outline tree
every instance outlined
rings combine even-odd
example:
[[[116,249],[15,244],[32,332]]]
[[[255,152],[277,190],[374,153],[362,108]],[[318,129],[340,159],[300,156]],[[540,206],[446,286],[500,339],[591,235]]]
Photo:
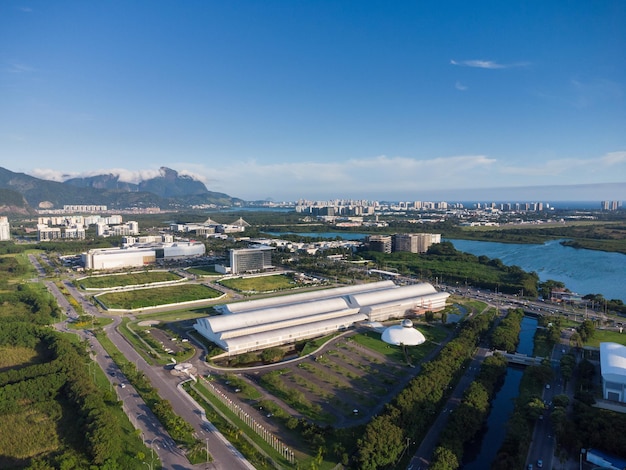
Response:
[[[433,463],[430,467],[431,470],[453,470],[459,468],[459,463],[457,458],[455,454],[449,449],[445,447],[439,446],[435,449],[433,459]]]
[[[280,361],[284,356],[284,351],[279,348],[268,348],[262,351],[261,356],[262,360],[267,363],[272,363]]]
[[[401,454],[404,448],[404,437],[402,429],[396,425],[388,415],[384,415],[375,417],[366,428],[363,438],[358,440],[358,459],[360,463],[360,468],[364,470],[374,470],[394,463]]]
[[[578,327],[578,331],[583,341],[587,341],[592,338],[595,332],[595,326],[592,320],[587,319],[582,322],[582,324]]]

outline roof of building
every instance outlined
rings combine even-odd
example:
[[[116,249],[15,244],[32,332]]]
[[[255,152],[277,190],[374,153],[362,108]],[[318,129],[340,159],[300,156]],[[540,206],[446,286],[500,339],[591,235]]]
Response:
[[[611,342],[600,343],[600,351],[601,373],[604,380],[614,382],[622,383],[626,384],[626,346]]]
[[[389,344],[412,346],[424,343],[426,340],[425,336],[418,330],[413,327],[412,321],[408,319],[405,319],[399,324],[391,326],[384,330],[381,336],[382,340]]]
[[[282,305],[292,305],[313,300],[317,301],[326,298],[337,297],[354,293],[372,291],[382,289],[387,289],[396,285],[391,281],[383,281],[378,282],[318,290],[268,298],[258,299],[227,304],[219,309],[225,313],[241,313],[247,311],[255,311],[263,308],[276,307]]]
[[[385,320],[389,318],[402,316],[417,306],[426,305],[442,309],[449,294],[444,292],[438,292],[429,283],[407,286],[397,286],[391,281],[378,282],[320,290],[224,305],[221,309],[223,315],[207,317],[198,319],[194,327],[209,340],[215,342],[229,352],[253,350],[326,334],[351,325],[359,321]],[[402,344],[421,344],[425,339],[418,330],[411,328],[412,332],[404,331],[396,334],[392,328],[389,333],[394,339],[398,334]],[[412,339],[403,338],[410,334]]]

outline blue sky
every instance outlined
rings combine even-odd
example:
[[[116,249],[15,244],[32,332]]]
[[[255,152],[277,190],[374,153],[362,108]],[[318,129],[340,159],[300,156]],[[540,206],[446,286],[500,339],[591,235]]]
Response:
[[[155,173],[161,165],[196,176],[212,190],[247,199],[290,200],[304,198],[439,199],[465,189],[514,188],[517,193],[528,187],[595,184],[597,199],[626,199],[625,186],[611,186],[611,194],[600,194],[601,183],[626,183],[626,1],[555,1],[266,1],[151,0],[93,2],[8,0],[0,3],[0,167],[50,179],[115,171],[130,181]],[[527,189],[530,200],[538,191]]]

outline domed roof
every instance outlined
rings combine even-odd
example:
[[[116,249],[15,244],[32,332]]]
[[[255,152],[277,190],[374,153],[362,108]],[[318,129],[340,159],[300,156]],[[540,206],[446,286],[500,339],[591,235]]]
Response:
[[[404,319],[401,324],[391,326],[384,330],[381,336],[382,340],[389,344],[412,346],[424,343],[426,339],[420,331],[414,328],[411,320],[407,319]]]

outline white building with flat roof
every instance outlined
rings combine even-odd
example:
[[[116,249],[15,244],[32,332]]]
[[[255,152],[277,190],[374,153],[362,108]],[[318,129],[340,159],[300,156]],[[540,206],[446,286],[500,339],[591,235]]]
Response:
[[[81,254],[81,259],[85,269],[97,270],[116,269],[131,267],[140,267],[153,264],[159,259],[166,261],[175,259],[199,257],[204,255],[206,249],[204,243],[184,242],[177,242],[175,243],[167,243],[143,245],[127,246],[120,248],[115,248],[93,249]]]
[[[600,343],[600,357],[603,397],[603,399],[617,401],[622,403],[626,402],[626,346],[617,343],[609,342]]]

